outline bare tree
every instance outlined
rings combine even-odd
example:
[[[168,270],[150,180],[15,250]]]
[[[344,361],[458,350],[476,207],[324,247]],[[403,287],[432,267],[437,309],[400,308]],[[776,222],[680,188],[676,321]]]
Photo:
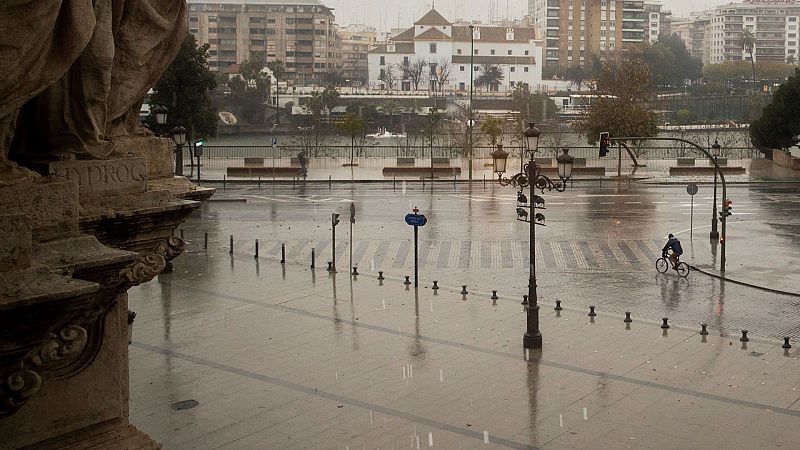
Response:
[[[418,90],[425,69],[429,64],[427,59],[419,57],[410,62],[404,63],[403,67],[404,75],[403,73],[404,79],[410,80],[414,87],[414,90]]]
[[[442,92],[444,86],[448,81],[451,74],[451,69],[449,61],[443,59],[440,60],[436,69],[435,77],[436,79],[439,91]]]
[[[386,68],[382,69],[380,74],[378,78],[380,81],[384,82],[389,90],[392,90],[397,80],[397,73],[395,70],[395,65],[390,64]]]

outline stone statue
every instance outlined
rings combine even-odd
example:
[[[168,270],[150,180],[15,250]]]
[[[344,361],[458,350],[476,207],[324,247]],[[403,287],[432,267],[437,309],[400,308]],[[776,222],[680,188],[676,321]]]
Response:
[[[107,158],[113,150],[115,139],[135,133],[142,99],[176,55],[185,36],[187,7],[184,0],[3,0],[0,4],[0,88],[0,184],[6,184],[33,177],[32,173],[14,162]]]

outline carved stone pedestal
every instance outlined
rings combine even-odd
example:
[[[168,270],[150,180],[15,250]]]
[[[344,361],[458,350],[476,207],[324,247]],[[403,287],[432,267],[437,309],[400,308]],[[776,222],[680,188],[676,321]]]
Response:
[[[157,448],[161,447],[128,423],[128,340],[129,316],[127,289],[156,277],[185,247],[182,240],[173,236],[174,230],[200,203],[180,199],[149,181],[150,158],[133,155],[98,161],[70,161],[41,164],[34,168],[48,176],[37,181],[0,187],[0,298],[0,449],[26,448]],[[163,143],[157,138],[149,138],[151,143]]]

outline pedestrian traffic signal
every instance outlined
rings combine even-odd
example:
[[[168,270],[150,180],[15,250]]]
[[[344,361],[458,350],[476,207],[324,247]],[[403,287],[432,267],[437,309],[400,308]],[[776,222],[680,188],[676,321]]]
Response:
[[[601,132],[599,142],[599,157],[605,157],[608,153],[608,148],[610,144],[610,134],[607,132]]]
[[[732,215],[732,201],[728,199],[726,199],[723,203],[722,211],[719,212],[720,218],[721,219],[728,216]]]
[[[339,224],[339,218],[340,214],[336,213],[332,213],[332,225],[335,226]]]

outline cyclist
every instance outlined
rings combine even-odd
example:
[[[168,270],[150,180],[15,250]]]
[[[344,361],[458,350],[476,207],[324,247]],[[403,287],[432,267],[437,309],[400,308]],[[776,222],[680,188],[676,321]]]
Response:
[[[669,254],[669,258],[673,266],[673,269],[677,269],[677,265],[679,261],[680,255],[683,253],[680,241],[673,234],[669,234],[668,241],[662,250],[662,257],[667,257],[668,250],[672,250],[672,254]]]

